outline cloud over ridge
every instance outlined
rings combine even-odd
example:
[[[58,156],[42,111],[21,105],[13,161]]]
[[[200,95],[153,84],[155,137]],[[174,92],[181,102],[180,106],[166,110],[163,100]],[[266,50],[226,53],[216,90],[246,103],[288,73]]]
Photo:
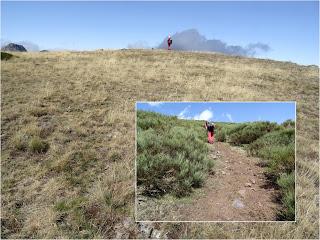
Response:
[[[259,51],[266,52],[270,51],[270,46],[264,43],[251,43],[244,47],[239,45],[229,45],[225,42],[221,40],[215,39],[208,39],[204,36],[199,33],[197,29],[189,29],[181,32],[178,32],[172,35],[173,43],[172,48],[173,50],[190,51],[199,51],[214,52],[218,52],[230,55],[251,56],[255,56]],[[163,49],[167,49],[167,38],[165,38],[157,48]]]
[[[207,109],[201,112],[201,113],[194,116],[193,119],[196,120],[203,120],[207,121],[212,120],[213,116],[213,112],[211,110]]]

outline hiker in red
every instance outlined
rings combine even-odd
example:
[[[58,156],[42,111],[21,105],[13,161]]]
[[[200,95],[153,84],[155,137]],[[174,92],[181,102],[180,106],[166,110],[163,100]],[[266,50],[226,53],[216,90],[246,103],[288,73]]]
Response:
[[[208,135],[208,143],[213,144],[214,140],[214,131],[215,127],[213,123],[209,123],[207,120],[205,123],[205,126],[204,127],[206,128]]]
[[[167,42],[168,46],[168,50],[171,50],[170,46],[172,45],[172,40],[170,35],[169,34]]]

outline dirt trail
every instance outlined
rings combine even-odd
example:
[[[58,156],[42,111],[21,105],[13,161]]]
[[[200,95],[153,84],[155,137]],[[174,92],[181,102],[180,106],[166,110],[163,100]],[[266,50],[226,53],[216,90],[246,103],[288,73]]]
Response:
[[[216,164],[214,168],[215,172],[209,176],[203,188],[203,194],[199,196],[190,204],[185,205],[179,209],[181,220],[196,221],[271,221],[276,220],[276,213],[280,206],[275,200],[278,193],[274,188],[267,183],[267,180],[263,173],[264,169],[257,165],[259,159],[247,156],[245,151],[239,148],[233,147],[226,143],[217,142],[210,146],[210,157],[214,158]]]

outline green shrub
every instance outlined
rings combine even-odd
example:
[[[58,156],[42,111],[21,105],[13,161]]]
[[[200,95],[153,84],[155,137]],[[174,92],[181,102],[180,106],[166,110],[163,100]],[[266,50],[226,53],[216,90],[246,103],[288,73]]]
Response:
[[[259,157],[266,161],[267,173],[269,178],[280,187],[281,193],[281,199],[284,207],[278,216],[282,220],[294,220],[295,216],[295,190],[294,186],[295,182],[294,176],[295,166],[295,128],[290,128],[286,129],[282,128],[278,128],[278,130],[268,133],[256,140],[247,147],[249,154]]]
[[[176,118],[163,116],[159,114],[138,111],[137,116],[137,175],[137,180],[139,185],[143,185],[145,194],[152,195],[158,195],[171,193],[179,197],[189,194],[192,190],[192,188],[199,187],[202,185],[206,175],[213,165],[212,161],[207,158],[208,150],[206,142],[205,130],[200,122],[180,120]]]
[[[30,141],[29,142],[29,146],[28,146],[30,151],[36,153],[45,153],[49,148],[49,144],[47,142],[36,136],[37,137],[32,137]]]
[[[4,52],[1,52],[1,60],[8,60],[12,58],[14,56],[12,54]]]
[[[219,142],[225,142],[226,140],[226,135],[227,137],[226,130],[224,129],[220,129],[222,130],[216,130],[215,133],[215,140]]]
[[[152,112],[137,111],[137,118],[139,121],[139,125],[138,125],[142,130],[146,130],[150,128],[156,129],[163,130],[163,128],[171,126],[172,121],[178,120],[177,119],[177,117],[169,117],[169,116],[164,119],[162,115],[158,113]]]
[[[145,192],[150,195],[159,195],[167,193],[173,193],[177,196],[183,196],[188,194],[192,189],[192,187],[200,187],[204,181],[205,173],[212,164],[208,163],[204,164],[200,163],[193,163],[187,160],[183,155],[179,154],[173,158],[165,154],[158,154],[154,156],[149,155],[147,156],[143,154],[138,156],[137,162],[138,184],[143,184],[145,188]]]
[[[281,212],[280,217],[280,219],[285,220],[289,220],[293,221],[295,218],[295,177],[293,172],[289,174],[282,174],[278,180],[277,179],[277,184],[280,186],[282,194],[282,202],[284,206],[284,208]]]
[[[229,143],[230,142],[234,144],[234,145],[249,144],[256,140],[260,137],[267,133],[275,130],[280,128],[276,123],[264,122],[252,122],[254,123],[250,123],[240,124],[235,127],[229,131],[230,137]]]
[[[290,119],[288,120],[287,120],[281,124],[283,127],[288,128],[295,128],[295,121],[294,121]]]
[[[263,149],[263,148],[273,146],[286,146],[295,142],[295,130],[293,129],[283,129],[285,130],[276,131],[269,133],[258,139],[252,143],[248,146],[248,152],[252,155],[263,157],[263,156],[258,153]]]
[[[247,126],[249,125],[246,123],[239,123],[241,124],[236,124],[230,127],[228,131],[228,135],[230,135],[236,132],[239,132],[240,131]]]
[[[276,179],[283,173],[290,173],[294,171],[295,163],[295,129],[286,129],[284,130],[276,131],[269,133],[258,139],[247,147],[248,152],[252,155],[257,156],[263,159],[267,160],[268,173],[271,178]]]
[[[271,177],[277,178],[278,177],[283,173],[289,173],[293,171],[294,171],[295,163],[295,153],[294,146],[295,145],[291,144],[288,146],[278,146],[266,147],[260,150],[259,155],[257,155],[261,157],[268,160],[267,165],[268,169],[267,170]]]

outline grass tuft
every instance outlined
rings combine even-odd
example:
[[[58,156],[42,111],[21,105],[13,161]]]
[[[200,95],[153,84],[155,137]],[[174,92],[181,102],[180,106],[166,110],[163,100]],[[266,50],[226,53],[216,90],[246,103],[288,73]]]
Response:
[[[28,147],[31,152],[36,153],[46,153],[49,148],[49,143],[48,143],[40,138],[40,137],[35,136],[37,137],[32,137],[29,142]]]
[[[281,212],[279,216],[280,220],[287,220],[294,221],[295,219],[295,177],[293,172],[292,172],[288,174],[283,174],[278,178],[277,183],[280,187],[282,192],[282,203],[284,204],[284,208]]]

